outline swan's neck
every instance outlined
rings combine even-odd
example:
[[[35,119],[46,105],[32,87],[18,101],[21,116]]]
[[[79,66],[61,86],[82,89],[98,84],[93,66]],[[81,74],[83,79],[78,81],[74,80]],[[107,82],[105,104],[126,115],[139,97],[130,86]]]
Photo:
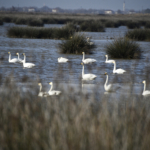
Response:
[[[19,53],[18,56],[18,61],[20,58],[19,57]]]
[[[82,73],[82,77],[84,74],[84,66],[83,64]]]
[[[83,53],[83,59],[82,60],[86,59],[85,58],[85,53]]]
[[[108,80],[108,75],[106,75],[106,80],[104,86],[106,89]]]
[[[11,59],[11,54],[9,52],[9,62]]]
[[[42,89],[42,85],[40,85],[40,93]]]
[[[143,93],[146,89],[146,83],[144,83],[144,86]]]
[[[49,91],[52,91],[53,87],[53,83],[52,82],[51,87]]]
[[[108,61],[108,57],[106,57],[106,61]]]
[[[113,71],[117,70],[116,69],[116,62],[114,62],[114,67]]]
[[[24,55],[23,65],[24,64],[26,63],[26,56]]]

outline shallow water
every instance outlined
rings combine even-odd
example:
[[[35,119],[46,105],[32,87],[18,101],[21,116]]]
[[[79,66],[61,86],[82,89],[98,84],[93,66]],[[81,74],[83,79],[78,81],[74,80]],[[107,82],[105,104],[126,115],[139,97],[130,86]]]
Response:
[[[25,76],[30,78],[34,81],[38,80],[44,84],[45,89],[49,89],[48,83],[52,81],[55,83],[78,85],[82,83],[81,77],[82,67],[81,62],[82,58],[82,54],[80,55],[64,54],[60,54],[57,48],[58,43],[62,40],[38,39],[26,39],[12,38],[8,38],[6,34],[8,28],[16,25],[6,23],[2,26],[0,26],[0,73],[5,76],[13,74],[14,80],[21,84]],[[142,49],[143,53],[142,59],[138,60],[128,60],[118,59],[116,60],[117,68],[124,68],[127,72],[122,75],[117,75],[112,73],[113,68],[113,64],[105,64],[105,45],[113,41],[113,39],[119,37],[123,37],[125,33],[128,29],[125,27],[120,27],[118,28],[107,28],[105,32],[100,33],[94,32],[84,32],[80,33],[92,37],[92,41],[97,45],[94,55],[85,55],[86,58],[93,58],[97,60],[97,63],[90,65],[85,65],[85,73],[92,73],[98,76],[97,77],[96,80],[92,81],[86,83],[88,89],[85,91],[93,90],[93,87],[99,85],[99,90],[104,94],[104,90],[103,86],[105,82],[105,77],[104,73],[107,72],[109,75],[109,83],[119,84],[122,88],[122,93],[128,93],[128,92],[141,95],[143,88],[142,80],[149,79],[148,73],[150,65],[150,54],[149,52],[150,42],[138,42]],[[11,52],[12,58],[17,57],[16,52],[20,53],[20,57],[23,59],[22,53],[26,53],[26,61],[29,62],[35,63],[35,67],[31,69],[23,69],[23,65],[18,63],[12,64],[8,62],[8,54],[9,50]],[[70,61],[69,63],[59,64],[57,58],[62,56],[69,59]],[[63,25],[45,25],[45,27],[60,27]],[[148,82],[147,84],[147,89],[150,89]],[[87,85],[91,84],[92,86]]]

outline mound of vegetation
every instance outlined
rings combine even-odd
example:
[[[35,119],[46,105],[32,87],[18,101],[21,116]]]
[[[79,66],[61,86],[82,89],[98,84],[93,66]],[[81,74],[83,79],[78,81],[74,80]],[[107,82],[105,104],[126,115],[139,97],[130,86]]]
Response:
[[[89,43],[84,35],[77,35],[79,34],[75,35],[70,39],[65,41],[63,41],[60,43],[59,43],[58,47],[61,53],[72,54],[82,54],[83,50],[86,54],[89,54],[93,52],[94,48],[96,48],[95,44],[94,43],[92,44]]]
[[[140,28],[140,23],[138,22],[131,22],[129,21],[126,25],[129,29]]]
[[[31,27],[12,27],[8,29],[7,33],[8,37],[17,38],[36,38],[43,39],[41,38],[46,39],[67,39],[71,37],[74,33],[74,32],[73,28],[70,28],[70,26],[65,26],[61,28],[39,28],[33,27],[35,28]]]
[[[28,22],[29,27],[30,26],[33,26],[42,27],[44,24],[42,20],[40,19],[30,19]]]
[[[81,31],[94,32],[104,32],[105,31],[104,27],[100,21],[94,21],[90,20],[92,21],[85,21],[80,24],[80,29]]]
[[[134,41],[129,40],[126,38],[122,38],[124,39],[115,39],[113,42],[106,45],[106,53],[112,58],[125,58],[129,59],[140,58],[141,56],[141,49],[139,45]]]
[[[150,29],[135,29],[131,31],[128,31],[125,36],[130,39],[136,40],[139,41],[150,41]]]

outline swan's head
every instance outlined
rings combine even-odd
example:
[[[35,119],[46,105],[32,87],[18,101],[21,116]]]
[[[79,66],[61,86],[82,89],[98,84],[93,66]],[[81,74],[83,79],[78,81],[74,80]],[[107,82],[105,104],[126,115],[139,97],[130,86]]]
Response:
[[[84,65],[82,62],[81,65]]]
[[[115,61],[112,62],[115,63]]]
[[[19,55],[19,53],[16,53],[16,55]]]
[[[39,87],[41,84],[42,83],[38,83]]]
[[[7,53],[10,54],[10,52]]]
[[[25,53],[22,54],[25,55]]]
[[[81,53],[84,54],[84,52]]]
[[[105,55],[105,57],[108,57],[108,55]]]
[[[48,83],[51,85],[52,85],[52,82]]]
[[[108,75],[106,71],[104,75]]]
[[[143,83],[145,84],[146,82],[144,79]]]

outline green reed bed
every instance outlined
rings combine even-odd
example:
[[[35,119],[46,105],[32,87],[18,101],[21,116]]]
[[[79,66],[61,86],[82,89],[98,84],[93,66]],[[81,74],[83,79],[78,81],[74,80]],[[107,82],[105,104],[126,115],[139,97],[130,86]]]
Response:
[[[27,22],[28,26],[36,26],[40,27],[44,26],[44,22],[40,19],[31,19]]]
[[[140,28],[140,24],[141,23],[137,22],[128,21],[126,25],[129,29],[131,29]]]
[[[150,136],[150,112],[149,105],[150,107],[149,99],[133,96],[129,94],[125,96],[120,95],[119,100],[116,100],[108,95],[97,94],[98,98],[97,100],[95,91],[89,99],[89,94],[83,94],[81,91],[77,93],[71,88],[66,91],[61,91],[63,92],[61,96],[52,96],[45,98],[37,97],[38,92],[36,87],[37,83],[33,82],[29,90],[25,92],[9,79],[6,84],[1,85],[0,94],[0,149],[11,150],[61,150],[125,150],[123,149],[132,150],[149,150]]]
[[[58,28],[44,28],[28,27],[12,27],[8,29],[7,34],[8,37],[17,38],[37,38],[42,39],[40,38],[47,39],[67,39],[71,37],[74,33],[74,30],[69,27],[65,26],[66,27]]]
[[[116,39],[111,43],[107,44],[105,48],[106,53],[112,58],[125,58],[129,59],[140,58],[141,56],[141,51],[142,53],[140,46],[134,41],[132,41],[126,38],[121,39],[119,38],[120,39]]]
[[[89,21],[85,21],[81,23],[80,24],[80,29],[81,31],[92,32],[104,32],[105,31],[104,27],[100,21],[95,21],[91,20]]]
[[[87,40],[85,36],[83,35],[77,34],[75,35],[68,40],[64,41],[62,41],[62,42],[58,44],[58,48],[61,53],[70,54],[82,54],[82,52],[86,52],[84,53],[89,54],[93,52],[94,48],[96,48],[96,45],[93,43],[91,46],[89,42],[87,42]]]
[[[136,40],[139,41],[150,41],[150,29],[135,29],[131,31],[128,31],[125,36],[130,39]]]

